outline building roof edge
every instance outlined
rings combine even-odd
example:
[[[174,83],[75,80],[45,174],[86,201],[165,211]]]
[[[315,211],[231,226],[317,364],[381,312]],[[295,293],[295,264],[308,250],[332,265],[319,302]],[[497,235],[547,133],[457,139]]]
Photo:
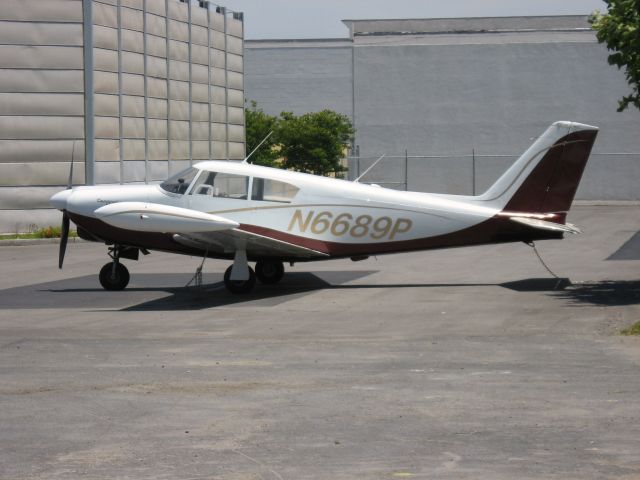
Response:
[[[342,21],[349,29],[351,39],[357,36],[370,35],[432,34],[445,33],[482,33],[532,31],[578,31],[591,29],[588,19],[589,15],[542,15],[536,16],[470,17],[398,19],[343,19]]]

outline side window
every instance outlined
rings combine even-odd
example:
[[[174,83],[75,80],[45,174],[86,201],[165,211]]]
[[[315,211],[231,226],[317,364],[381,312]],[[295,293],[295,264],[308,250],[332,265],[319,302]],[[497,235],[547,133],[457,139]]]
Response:
[[[213,196],[213,189],[214,179],[216,174],[212,172],[203,171],[199,177],[195,180],[193,187],[190,192],[191,195],[206,195]]]
[[[249,178],[245,176],[229,174],[217,172],[203,172],[196,180],[190,194],[238,199],[247,199]]]
[[[268,179],[256,178],[254,177],[253,181],[252,196],[252,200],[286,203],[290,203],[300,189],[287,183]]]

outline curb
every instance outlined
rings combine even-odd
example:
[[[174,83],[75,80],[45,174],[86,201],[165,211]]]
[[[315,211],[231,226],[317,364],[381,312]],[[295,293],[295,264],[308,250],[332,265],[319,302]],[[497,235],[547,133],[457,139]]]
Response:
[[[45,238],[41,239],[26,239],[4,240],[0,240],[0,247],[7,246],[25,246],[36,245],[53,244],[57,244],[60,242],[60,238]],[[77,237],[68,238],[68,243],[82,243],[87,242]]]

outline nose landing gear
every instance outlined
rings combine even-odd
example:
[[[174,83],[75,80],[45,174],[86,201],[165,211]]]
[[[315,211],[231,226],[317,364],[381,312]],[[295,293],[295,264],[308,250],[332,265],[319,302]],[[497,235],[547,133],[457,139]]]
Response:
[[[119,262],[121,251],[121,247],[117,246],[109,247],[108,255],[114,260],[104,265],[100,271],[99,276],[100,283],[105,290],[117,291],[125,289],[129,282],[130,276],[128,269],[124,265]]]

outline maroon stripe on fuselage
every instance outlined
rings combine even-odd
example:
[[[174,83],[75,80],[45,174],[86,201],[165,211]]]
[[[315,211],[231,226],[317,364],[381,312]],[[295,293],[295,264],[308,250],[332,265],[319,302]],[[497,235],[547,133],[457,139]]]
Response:
[[[384,254],[421,250],[459,247],[463,246],[563,238],[561,233],[533,229],[511,221],[507,218],[493,217],[474,226],[444,235],[417,239],[391,242],[354,244],[322,241],[254,225],[242,224],[238,229],[320,252],[331,257],[343,257]],[[96,218],[69,213],[71,220],[76,224],[107,243],[124,245],[188,255],[202,255],[202,250],[187,247],[174,241],[171,234],[133,231],[111,226]],[[330,257],[305,258],[273,256],[288,261],[322,260]],[[219,254],[210,251],[208,256],[214,258],[232,258],[233,254]]]
[[[320,252],[335,257],[347,257],[351,256],[385,254],[419,250],[449,248],[473,245],[527,241],[562,238],[562,233],[538,230],[513,222],[507,218],[494,217],[473,226],[447,234],[424,238],[392,242],[374,243],[346,243],[332,242],[313,239],[254,225],[241,224],[238,229]]]

